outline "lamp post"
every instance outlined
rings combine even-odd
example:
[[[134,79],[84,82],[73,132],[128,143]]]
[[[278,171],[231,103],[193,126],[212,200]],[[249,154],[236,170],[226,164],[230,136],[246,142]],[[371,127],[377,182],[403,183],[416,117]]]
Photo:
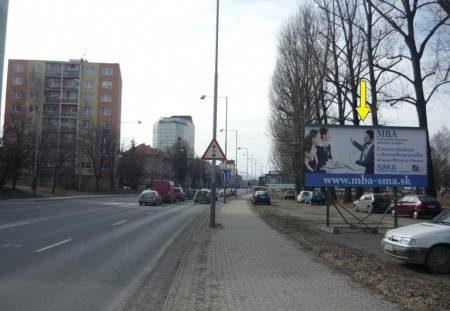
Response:
[[[217,105],[218,83],[218,50],[219,28],[219,0],[217,0],[216,11],[216,28],[215,51],[215,63],[214,86],[214,98],[213,121],[213,139],[216,140],[217,120]],[[212,176],[211,185],[211,196],[212,194],[210,209],[210,227],[216,227],[215,218],[215,207],[216,185],[216,181],[215,179],[216,175],[215,170],[216,160],[212,160],[212,169],[211,178]]]
[[[228,98],[226,95],[225,97],[219,96],[214,96],[221,99],[225,99],[226,106],[225,121],[225,158],[227,158],[227,134],[228,130],[227,129],[228,109]],[[227,183],[226,176],[225,174],[224,178],[224,203],[226,203],[226,189]],[[207,98],[211,98],[211,96],[203,95],[199,98],[202,100],[206,99]],[[227,160],[225,160],[224,163],[224,171],[225,173],[226,174],[227,168]]]
[[[248,158],[249,160],[248,153],[248,148],[246,147],[238,147],[238,150],[241,150],[245,149],[246,151],[246,174],[247,186],[247,190],[248,188],[249,177],[248,170]]]
[[[231,132],[235,132],[235,140],[236,144],[235,157],[235,167],[234,171],[235,181],[235,195],[237,198],[237,183],[236,181],[238,173],[237,167],[238,157],[237,155],[238,151],[238,130],[225,130],[225,132],[229,131]],[[224,131],[222,128],[221,132]]]

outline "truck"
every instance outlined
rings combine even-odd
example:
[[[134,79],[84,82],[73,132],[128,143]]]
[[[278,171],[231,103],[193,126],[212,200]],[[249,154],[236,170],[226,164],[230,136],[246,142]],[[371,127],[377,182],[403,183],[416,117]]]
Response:
[[[157,191],[161,198],[163,202],[167,203],[171,203],[175,202],[175,195],[174,184],[172,181],[166,180],[153,180],[150,185],[150,189]]]

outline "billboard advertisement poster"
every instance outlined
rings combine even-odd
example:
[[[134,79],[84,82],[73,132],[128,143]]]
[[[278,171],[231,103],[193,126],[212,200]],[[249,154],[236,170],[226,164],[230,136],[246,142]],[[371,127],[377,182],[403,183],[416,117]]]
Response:
[[[316,125],[305,125],[304,152],[304,158],[305,186],[324,187],[390,187],[394,186],[403,187],[425,187],[427,183],[427,168],[426,133],[424,129],[404,127],[379,127]]]

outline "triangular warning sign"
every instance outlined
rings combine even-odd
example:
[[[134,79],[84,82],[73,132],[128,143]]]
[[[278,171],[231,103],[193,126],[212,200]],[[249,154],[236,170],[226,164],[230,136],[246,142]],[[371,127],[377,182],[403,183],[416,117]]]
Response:
[[[202,157],[203,160],[220,160],[225,161],[226,157],[220,146],[216,140],[217,139],[213,139],[206,150],[203,156]]]

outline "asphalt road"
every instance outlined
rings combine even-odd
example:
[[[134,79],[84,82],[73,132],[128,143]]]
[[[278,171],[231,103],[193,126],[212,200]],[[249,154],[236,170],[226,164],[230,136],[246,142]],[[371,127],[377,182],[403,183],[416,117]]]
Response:
[[[17,310],[107,310],[116,309],[128,299],[139,285],[140,280],[150,273],[160,257],[190,224],[199,219],[208,206],[185,202],[154,207],[137,205],[136,196],[107,196],[99,198],[85,198],[5,201],[0,203],[0,310],[12,311]]]

